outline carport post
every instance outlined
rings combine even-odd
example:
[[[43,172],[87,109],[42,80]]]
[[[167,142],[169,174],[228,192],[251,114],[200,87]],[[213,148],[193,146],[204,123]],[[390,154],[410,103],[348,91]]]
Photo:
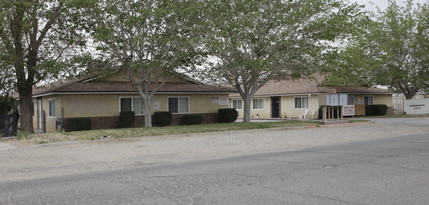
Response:
[[[42,112],[43,117],[42,115],[43,119],[42,121],[43,125],[43,132],[46,133],[46,114],[44,110]]]
[[[327,106],[327,116],[328,114],[327,119],[330,120],[331,118],[331,107],[329,106]]]
[[[340,120],[340,111],[339,113],[340,109],[340,106],[337,106],[337,119]]]
[[[323,114],[322,113],[323,118],[323,122],[324,121],[328,120],[326,119],[327,115],[326,111],[327,113],[327,106],[322,106],[322,110]]]

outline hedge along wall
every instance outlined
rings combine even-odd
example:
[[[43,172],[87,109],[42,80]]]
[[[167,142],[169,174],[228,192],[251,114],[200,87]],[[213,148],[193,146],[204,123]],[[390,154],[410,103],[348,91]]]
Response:
[[[202,124],[216,123],[218,118],[218,113],[202,113]],[[173,114],[172,125],[181,125],[185,124],[183,117],[188,114]]]
[[[200,114],[187,114],[182,117],[182,119],[185,125],[194,125],[201,124],[202,122],[202,115]]]
[[[90,118],[92,122],[92,126],[91,127],[93,130],[98,129],[102,129],[117,128],[119,120],[119,116],[116,116],[112,117],[88,117]],[[218,113],[201,113],[202,117],[202,124],[205,124],[216,123],[218,118]],[[173,117],[171,125],[184,125],[183,116],[187,114],[173,114]],[[143,127],[144,125],[144,115],[137,115],[139,116],[135,116],[135,121],[133,127]],[[70,119],[72,118],[64,118],[64,127],[65,131],[69,131],[70,125]]]
[[[162,127],[163,126],[167,126],[171,125],[172,119],[172,113],[165,111],[156,111],[158,112],[154,112],[153,117],[153,126],[158,126]]]

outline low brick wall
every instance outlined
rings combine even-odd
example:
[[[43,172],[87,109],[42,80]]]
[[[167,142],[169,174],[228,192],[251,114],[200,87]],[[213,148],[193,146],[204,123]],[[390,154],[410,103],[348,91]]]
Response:
[[[118,127],[118,118],[120,117],[90,117],[90,118],[92,122],[91,129],[95,130],[96,129],[103,129],[114,128]],[[70,131],[69,129],[70,119],[72,118],[64,118],[64,130],[66,131]]]
[[[119,116],[110,116],[108,117],[89,117],[92,121],[92,128],[93,130],[98,129],[102,129],[117,128],[118,126],[118,122]],[[218,117],[218,113],[198,113],[201,114],[203,118],[202,122],[203,124],[216,123]],[[183,119],[184,114],[173,114],[172,125],[182,125],[184,124]],[[143,127],[144,125],[145,120],[144,119],[144,115],[138,115],[140,116],[135,116],[135,122],[133,127]],[[70,118],[64,118],[64,127],[65,131],[69,131],[68,126],[69,128]]]

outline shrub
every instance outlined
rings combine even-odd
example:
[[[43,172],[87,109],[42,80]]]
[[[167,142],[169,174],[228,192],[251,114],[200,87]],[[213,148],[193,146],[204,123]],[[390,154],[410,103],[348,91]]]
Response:
[[[185,125],[194,125],[201,124],[202,122],[202,115],[200,114],[187,114],[183,116],[183,121]]]
[[[383,104],[376,104],[378,105],[374,105],[374,109],[376,110],[376,115],[384,115],[386,114],[388,109],[387,105]]]
[[[89,118],[71,118],[69,121],[69,127],[68,131],[76,131],[87,130],[91,130],[92,122],[93,121]]]
[[[157,111],[159,112],[155,112],[153,118],[153,125],[156,126],[162,127],[163,126],[167,126],[171,124],[172,120],[172,114],[171,112],[163,111]]]
[[[373,110],[372,112],[373,108],[372,105],[365,105],[365,116],[373,116]]]
[[[388,109],[387,105],[381,104],[376,104],[372,105],[366,105],[365,108],[365,115],[368,116],[372,116],[385,115],[387,113],[387,109]]]
[[[132,127],[134,125],[135,117],[135,113],[132,111],[121,111],[119,117],[119,128],[125,128]]]
[[[225,109],[219,109],[218,112],[218,121],[222,123],[228,123],[235,122],[238,116],[238,113],[236,109],[232,108],[227,108]]]

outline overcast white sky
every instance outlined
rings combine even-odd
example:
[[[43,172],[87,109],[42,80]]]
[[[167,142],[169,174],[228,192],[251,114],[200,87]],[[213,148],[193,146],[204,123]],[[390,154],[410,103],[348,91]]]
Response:
[[[387,7],[388,3],[388,0],[349,0],[352,2],[357,2],[357,3],[365,5],[365,8],[368,10],[372,11],[376,11],[376,7],[378,7],[383,10]],[[425,2],[429,3],[429,0],[414,0],[414,4],[420,3],[421,4],[425,3]],[[397,3],[401,6],[405,6],[405,0],[396,0]],[[369,2],[374,2],[372,3]]]

